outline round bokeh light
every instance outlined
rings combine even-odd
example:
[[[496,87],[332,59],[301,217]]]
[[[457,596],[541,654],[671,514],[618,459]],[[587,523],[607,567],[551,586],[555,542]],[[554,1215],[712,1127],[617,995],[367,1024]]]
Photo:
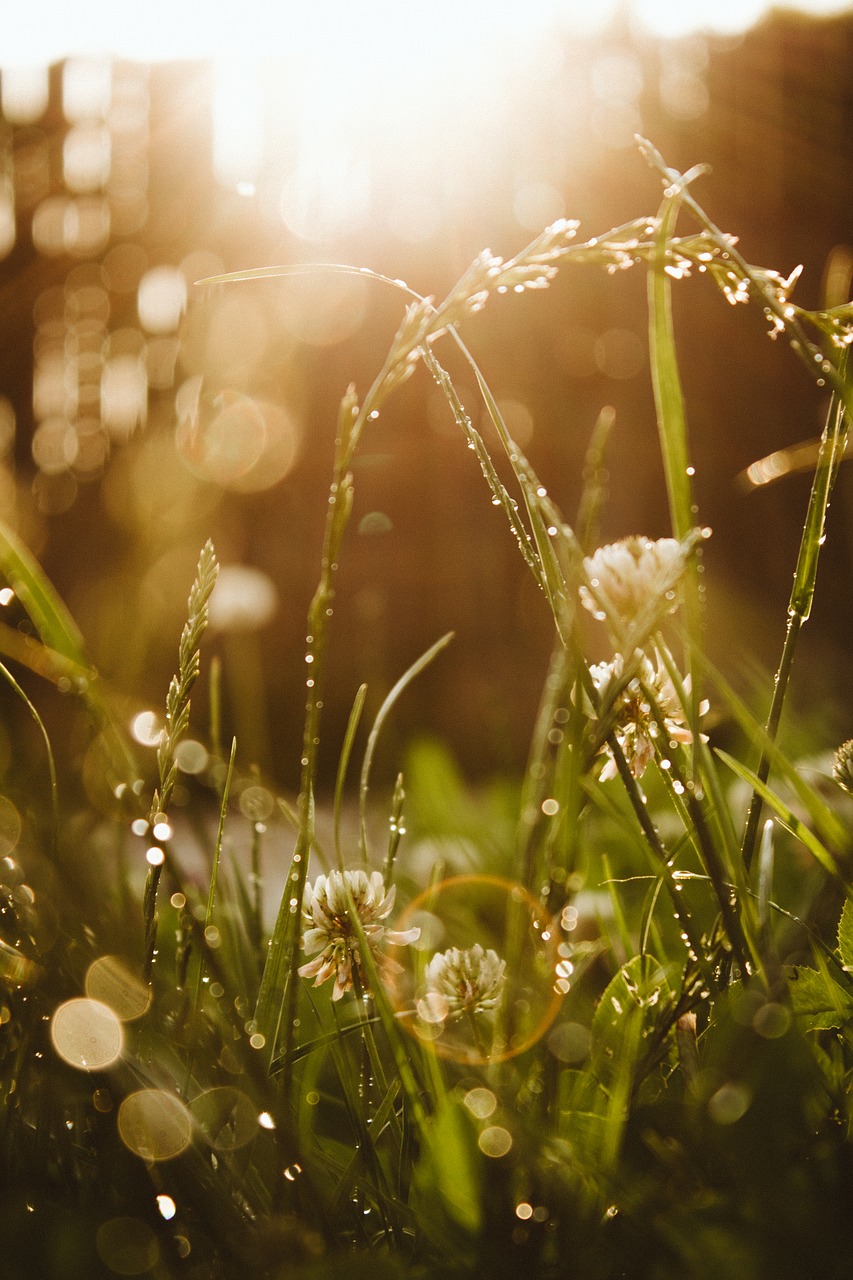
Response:
[[[107,1069],[117,1061],[121,1053],[123,1042],[122,1024],[112,1009],[100,1001],[80,996],[65,1002],[55,1010],[51,1024],[51,1037],[56,1052],[69,1065],[79,1070],[92,1071]]]
[[[153,1162],[168,1160],[180,1155],[190,1144],[192,1133],[192,1119],[186,1107],[176,1096],[155,1088],[137,1090],[122,1101],[118,1115],[118,1125],[120,1136],[128,1149],[146,1161]]]

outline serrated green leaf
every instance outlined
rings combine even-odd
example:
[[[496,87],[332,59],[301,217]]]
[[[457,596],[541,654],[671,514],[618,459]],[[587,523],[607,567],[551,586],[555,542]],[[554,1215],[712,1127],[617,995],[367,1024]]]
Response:
[[[853,899],[848,898],[844,904],[838,928],[838,950],[843,965],[853,968]]]
[[[853,997],[826,973],[805,966],[793,968],[789,974],[789,987],[793,1012],[806,1030],[817,1030],[843,1027],[853,1016]]]

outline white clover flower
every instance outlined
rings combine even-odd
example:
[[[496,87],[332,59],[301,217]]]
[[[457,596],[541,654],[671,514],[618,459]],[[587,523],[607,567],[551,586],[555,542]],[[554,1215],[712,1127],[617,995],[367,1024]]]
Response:
[[[418,1011],[424,1021],[435,1023],[493,1010],[499,1002],[505,982],[506,961],[499,958],[495,951],[476,944],[472,947],[463,949],[454,947],[433,956],[424,971],[426,990],[424,997],[418,1002]]]
[[[421,935],[418,927],[402,931],[390,931],[382,923],[392,912],[396,894],[396,885],[386,891],[382,875],[377,870],[369,874],[362,870],[335,871],[318,876],[313,885],[306,885],[303,903],[303,922],[305,927],[301,942],[305,955],[319,954],[298,969],[299,976],[315,978],[314,987],[334,977],[332,999],[336,1001],[353,986],[353,964],[363,985],[365,981],[357,938],[347,912],[347,886],[380,973],[390,975],[401,970],[401,966],[377,950],[383,942],[402,946],[415,941]]]
[[[674,686],[659,656],[656,669],[645,655],[641,660],[637,674],[617,693],[612,709],[614,717],[614,733],[634,778],[638,780],[655,757],[655,741],[661,731],[654,716],[650,699],[656,704],[667,736],[666,740],[689,745],[694,741]],[[596,664],[590,668],[590,674],[597,690],[606,698],[608,689],[621,683],[624,669],[622,655],[617,654],[611,662]],[[600,749],[608,757],[600,776],[602,782],[616,776],[617,768],[611,749],[606,744]],[[700,716],[707,713],[709,703],[704,699],[698,708]],[[683,682],[686,695],[690,690],[690,676]]]
[[[665,538],[654,541],[643,537],[634,536],[598,548],[593,555],[584,558],[583,566],[589,585],[580,585],[581,602],[600,620],[605,620],[609,612],[622,626],[631,627],[641,622],[650,622],[662,611],[671,611],[677,606],[676,589],[687,563],[687,551],[684,545],[674,538]]]

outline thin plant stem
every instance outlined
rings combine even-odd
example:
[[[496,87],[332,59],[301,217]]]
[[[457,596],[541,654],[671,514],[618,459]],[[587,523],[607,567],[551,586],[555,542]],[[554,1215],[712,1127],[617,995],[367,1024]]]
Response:
[[[846,446],[847,418],[843,402],[838,396],[833,395],[821,441],[819,456],[811,489],[788,610],[788,617],[781,657],[774,681],[773,694],[765,728],[766,742],[774,743],[778,732],[789,684],[795,651],[801,628],[810,615],[814,594],[820,549],[824,542],[826,514],[839,465]],[[744,830],[741,855],[748,871],[756,850],[763,802],[756,789],[752,795]],[[767,746],[763,746],[755,773],[761,783],[766,783],[770,773],[771,759]]]

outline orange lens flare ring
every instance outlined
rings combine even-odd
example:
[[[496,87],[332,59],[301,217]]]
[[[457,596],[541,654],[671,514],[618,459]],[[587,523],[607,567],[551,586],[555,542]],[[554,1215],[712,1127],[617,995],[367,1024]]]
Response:
[[[425,889],[404,909],[394,927],[404,930],[417,925],[421,928],[421,948],[407,947],[394,955],[402,962],[403,971],[395,977],[390,992],[404,1027],[415,1039],[442,1057],[472,1065],[505,1061],[524,1052],[545,1035],[557,1016],[568,984],[558,983],[560,928],[523,886],[507,878],[491,875],[465,874],[451,877]],[[427,989],[429,957],[445,956],[447,965],[476,953],[492,973],[501,960],[515,959],[515,971],[504,970],[500,993],[493,1007],[463,1007],[449,1013],[441,1011],[442,997]]]

